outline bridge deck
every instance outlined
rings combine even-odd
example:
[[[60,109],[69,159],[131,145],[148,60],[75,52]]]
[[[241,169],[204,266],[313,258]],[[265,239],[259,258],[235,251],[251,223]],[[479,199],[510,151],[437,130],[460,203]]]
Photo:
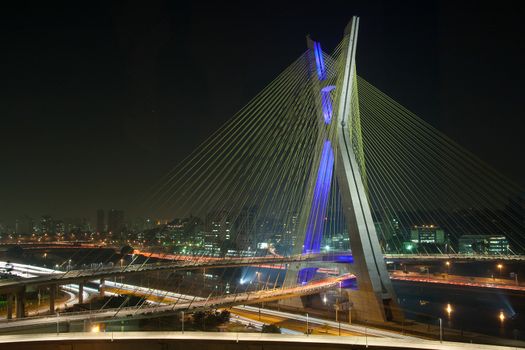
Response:
[[[302,335],[290,335],[250,333],[184,332],[130,332],[112,333],[70,333],[57,335],[53,334],[28,334],[23,337],[15,336],[0,336],[0,344],[23,345],[27,349],[35,349],[44,350],[56,348],[57,341],[64,345],[80,344],[90,347],[98,347],[102,341],[108,349],[137,349],[147,347],[152,350],[163,349],[170,343],[177,344],[186,343],[195,345],[199,348],[222,349],[230,344],[239,349],[251,349],[254,345],[258,347],[285,348],[289,346],[293,348],[301,347],[306,350],[324,348],[330,349],[348,347],[359,349],[363,348],[382,349],[388,348],[401,349],[425,349],[446,350],[453,349],[458,350],[462,349],[469,350],[510,350],[516,347],[509,347],[464,343],[446,342],[418,339],[400,339],[356,336],[350,337],[343,337],[312,335],[308,336]]]
[[[323,254],[305,254],[286,257],[258,257],[248,258],[216,259],[202,258],[192,261],[179,261],[167,263],[140,264],[106,268],[79,270],[73,270],[62,273],[58,273],[14,281],[6,281],[0,282],[0,294],[5,294],[14,292],[27,287],[36,287],[57,284],[64,285],[62,284],[80,283],[91,280],[113,277],[127,276],[149,272],[184,270],[192,270],[208,268],[220,268],[250,266],[257,266],[271,264],[284,264],[294,262],[302,262],[315,261],[323,258]]]

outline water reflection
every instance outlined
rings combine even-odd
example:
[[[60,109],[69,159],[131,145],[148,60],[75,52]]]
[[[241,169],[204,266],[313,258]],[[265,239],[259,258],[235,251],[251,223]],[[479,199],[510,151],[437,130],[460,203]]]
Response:
[[[525,340],[525,296],[497,291],[451,288],[440,288],[436,286],[417,285],[406,283],[393,283],[401,306],[405,311],[406,318],[436,326],[438,318],[442,317],[446,319],[445,327],[456,329],[460,331],[469,331],[482,334]]]

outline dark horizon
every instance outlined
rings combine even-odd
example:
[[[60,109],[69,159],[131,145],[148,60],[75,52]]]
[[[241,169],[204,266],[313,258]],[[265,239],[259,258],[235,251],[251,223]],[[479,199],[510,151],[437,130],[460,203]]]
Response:
[[[495,4],[407,1],[335,2],[325,11],[321,2],[297,5],[176,3],[153,1],[145,5],[138,2],[86,2],[82,4],[64,3],[52,6],[37,2],[7,4],[1,15],[3,55],[0,59],[3,85],[0,112],[3,117],[0,187],[0,219],[11,222],[21,216],[88,217],[93,223],[97,208],[119,208],[134,217],[140,198],[165,174],[229,118],[305,50],[305,36],[310,33],[329,53],[340,40],[345,25],[353,14],[361,17],[357,62],[360,75],[520,185],[525,187],[525,163],[521,161],[524,148],[522,82],[525,77],[525,47],[522,23],[523,4]]]

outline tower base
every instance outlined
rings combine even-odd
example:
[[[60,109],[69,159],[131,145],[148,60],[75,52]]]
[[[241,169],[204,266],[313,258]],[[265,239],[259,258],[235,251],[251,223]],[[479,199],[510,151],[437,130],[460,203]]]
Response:
[[[404,320],[404,314],[398,305],[397,300],[393,300],[387,295],[382,295],[370,291],[362,290],[347,290],[346,291],[351,308],[352,319],[363,322],[383,323],[388,321],[401,322]]]

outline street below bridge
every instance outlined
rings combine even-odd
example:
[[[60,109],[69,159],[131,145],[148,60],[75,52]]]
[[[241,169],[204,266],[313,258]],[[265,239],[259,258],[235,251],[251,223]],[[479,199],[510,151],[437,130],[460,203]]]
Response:
[[[457,286],[478,288],[501,289],[513,291],[525,292],[525,286],[518,284],[513,280],[508,279],[496,278],[476,277],[456,275],[445,273],[436,274],[430,273],[426,273],[398,271],[393,271],[389,274],[392,280],[439,284]]]

